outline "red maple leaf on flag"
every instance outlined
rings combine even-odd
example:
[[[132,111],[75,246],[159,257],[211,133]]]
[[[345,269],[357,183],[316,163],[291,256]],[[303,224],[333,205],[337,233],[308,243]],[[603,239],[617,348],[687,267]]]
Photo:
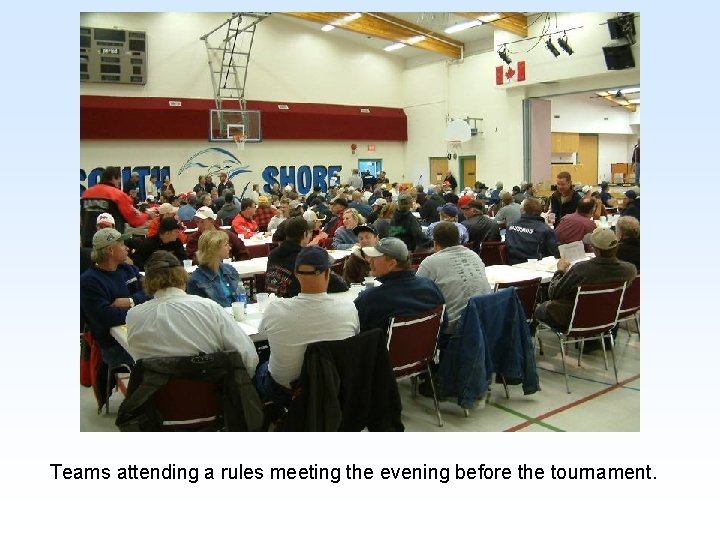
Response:
[[[508,80],[512,79],[515,75],[516,72],[515,71],[511,66],[508,66],[507,70],[505,73],[505,75]]]

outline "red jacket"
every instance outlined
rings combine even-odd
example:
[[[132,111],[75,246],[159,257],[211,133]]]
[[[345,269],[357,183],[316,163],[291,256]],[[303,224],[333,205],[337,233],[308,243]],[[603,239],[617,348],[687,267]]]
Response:
[[[107,199],[113,201],[116,205],[120,213],[128,224],[132,227],[138,227],[144,224],[148,220],[148,215],[134,208],[132,198],[121,190],[113,185],[101,183],[86,189],[80,199]]]
[[[251,219],[249,220],[244,217],[240,212],[232,221],[232,228],[238,235],[246,239],[251,237],[258,232],[259,228],[257,222]]]

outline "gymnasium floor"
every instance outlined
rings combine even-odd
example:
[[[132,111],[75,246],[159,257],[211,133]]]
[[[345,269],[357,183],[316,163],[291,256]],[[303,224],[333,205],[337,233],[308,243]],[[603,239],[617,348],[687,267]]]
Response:
[[[445,427],[438,427],[432,399],[420,396],[412,398],[410,381],[401,381],[399,385],[403,404],[403,421],[406,431],[484,432],[515,431],[640,431],[640,346],[638,334],[634,333],[629,337],[626,328],[620,328],[615,349],[620,384],[615,384],[610,358],[609,370],[605,371],[601,350],[583,355],[582,367],[577,367],[577,350],[569,346],[568,368],[571,394],[566,393],[564,378],[561,373],[553,373],[547,370],[558,371],[561,367],[557,338],[547,332],[543,332],[544,357],[536,353],[541,392],[524,397],[521,386],[510,386],[510,398],[506,399],[502,385],[492,385],[491,398],[484,408],[472,410],[468,418],[454,401],[442,401],[440,407]],[[113,421],[122,397],[117,392],[112,395],[110,415],[96,413],[97,406],[91,389],[80,387],[80,431],[117,431]]]

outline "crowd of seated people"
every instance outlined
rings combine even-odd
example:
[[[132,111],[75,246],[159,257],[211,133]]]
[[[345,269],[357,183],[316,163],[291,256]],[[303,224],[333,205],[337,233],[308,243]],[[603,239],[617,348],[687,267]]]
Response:
[[[545,204],[526,183],[514,196],[499,181],[487,196],[485,184],[459,190],[452,182],[424,187],[374,182],[335,186],[325,192],[315,189],[304,198],[291,185],[260,194],[258,186],[238,199],[233,184],[223,172],[216,186],[211,175],[201,176],[192,192],[176,194],[169,178],[164,178],[144,203],[134,203],[139,180],[135,175],[122,187],[118,168],[108,167],[97,187],[86,189],[81,201],[108,199],[113,213],[90,214],[90,204],[81,205],[81,214],[94,233],[81,249],[81,315],[94,335],[107,365],[127,364],[148,355],[193,353],[192,332],[171,343],[168,336],[182,328],[207,328],[203,339],[197,338],[197,351],[209,352],[229,347],[241,349],[252,377],[259,359],[225,309],[238,300],[243,281],[232,263],[250,258],[245,242],[266,230],[274,242],[267,261],[265,288],[277,296],[267,309],[260,325],[270,344],[270,360],[260,364],[254,381],[260,396],[287,404],[300,373],[307,345],[319,341],[344,339],[375,328],[386,331],[391,317],[419,313],[441,304],[447,306],[438,345],[442,351],[471,297],[492,292],[479,252],[483,243],[504,241],[509,265],[550,256],[559,258],[561,245],[581,240],[594,258],[572,265],[561,257],[549,288],[549,301],[538,306],[537,318],[557,326],[565,324],[577,285],[595,280],[633,280],[640,267],[639,195],[634,189],[625,192],[615,233],[600,216],[619,202],[607,195],[607,185],[578,192],[567,172],[557,175],[557,189]],[[129,353],[111,336],[111,328],[128,322]],[[383,287],[365,287],[353,301],[340,294],[371,277]],[[327,252],[333,250],[351,251],[339,272]],[[126,224],[134,232],[144,225],[146,238],[133,240],[122,230]],[[189,275],[182,260],[198,265]],[[143,286],[142,270],[154,278]],[[161,321],[160,312],[178,322]],[[308,324],[292,324],[307,317]]]

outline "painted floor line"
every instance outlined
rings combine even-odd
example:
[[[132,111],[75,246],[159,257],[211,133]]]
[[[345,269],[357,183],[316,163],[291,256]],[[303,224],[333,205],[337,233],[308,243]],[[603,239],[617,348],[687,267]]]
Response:
[[[608,386],[615,386],[616,383],[592,379],[593,378],[584,377],[568,373],[568,377]],[[564,374],[561,372],[552,370],[538,366],[538,368],[544,371],[555,374],[562,375]],[[628,390],[641,391],[637,388],[619,385]]]
[[[501,405],[497,403],[491,403],[491,405],[503,411],[508,413],[519,417],[524,419],[531,424],[538,425],[552,431],[561,432],[565,431],[557,427],[535,419],[518,411],[509,408],[505,406]]]
[[[518,431],[527,427],[533,424],[577,406],[608,393],[640,378],[640,374],[638,374],[620,382],[620,383],[606,388],[575,401],[557,408],[541,415],[535,418],[531,421],[527,421],[507,429],[505,431],[509,432]]]

